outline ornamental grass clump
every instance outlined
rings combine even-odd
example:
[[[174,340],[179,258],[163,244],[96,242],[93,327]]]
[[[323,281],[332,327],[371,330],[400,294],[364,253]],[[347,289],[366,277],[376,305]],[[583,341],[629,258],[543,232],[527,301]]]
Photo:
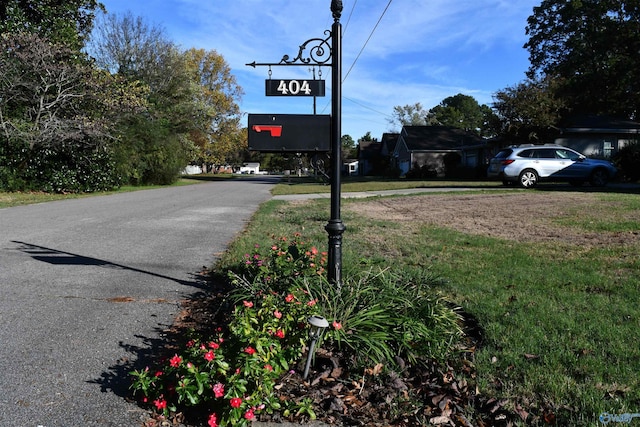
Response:
[[[393,366],[398,357],[412,364],[443,362],[450,357],[463,336],[461,316],[434,292],[433,288],[438,282],[427,274],[417,276],[410,272],[395,273],[388,269],[377,271],[370,270],[347,275],[341,287],[317,281],[309,281],[309,290],[318,301],[320,311],[329,321],[331,326],[324,335],[324,344],[344,351],[352,362],[363,367],[382,363],[388,366]]]

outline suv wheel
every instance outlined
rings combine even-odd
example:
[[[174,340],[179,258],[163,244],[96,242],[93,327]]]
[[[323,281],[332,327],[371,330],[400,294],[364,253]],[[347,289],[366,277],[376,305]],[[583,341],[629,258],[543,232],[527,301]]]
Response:
[[[538,175],[535,170],[531,169],[526,169],[520,173],[519,177],[519,181],[520,185],[524,188],[532,188],[537,184],[539,179]]]
[[[605,186],[608,182],[608,174],[606,170],[602,169],[597,169],[592,172],[592,173],[590,177],[590,184],[596,187],[600,187]]]

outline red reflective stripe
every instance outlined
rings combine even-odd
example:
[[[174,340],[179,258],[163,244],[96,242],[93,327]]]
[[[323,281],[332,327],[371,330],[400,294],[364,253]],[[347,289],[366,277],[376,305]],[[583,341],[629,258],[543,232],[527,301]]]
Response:
[[[270,132],[271,137],[280,137],[282,133],[282,126],[280,125],[253,125],[252,128],[255,131],[259,133],[264,131],[265,132]]]

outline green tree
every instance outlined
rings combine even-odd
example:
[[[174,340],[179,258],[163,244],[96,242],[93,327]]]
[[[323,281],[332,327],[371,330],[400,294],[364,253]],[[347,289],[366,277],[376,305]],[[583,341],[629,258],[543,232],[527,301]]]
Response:
[[[176,180],[184,168],[194,157],[195,147],[190,137],[194,122],[200,114],[194,101],[198,95],[186,58],[166,36],[161,28],[147,24],[142,18],[137,18],[130,13],[120,16],[112,14],[99,22],[88,49],[95,58],[97,65],[131,85],[138,85],[146,89],[146,113],[137,115],[123,114],[117,121],[117,139],[114,144],[120,169],[132,184],[146,183],[167,184]]]
[[[195,97],[193,101],[194,113],[190,137],[197,148],[196,160],[200,165],[214,166],[227,164],[233,166],[241,164],[245,156],[244,152],[247,147],[246,131],[240,126],[241,114],[238,103],[243,93],[224,58],[214,50],[190,49],[185,52],[186,63],[195,89]]]
[[[341,153],[343,159],[349,159],[357,157],[357,150],[356,143],[350,135],[343,135],[341,138],[342,149]]]
[[[474,132],[481,136],[488,137],[496,136],[497,131],[496,126],[497,118],[494,112],[488,106],[479,104],[476,99],[471,96],[460,94],[454,96],[445,98],[439,105],[429,110],[427,117],[427,125],[434,125],[449,126],[463,129],[470,132]]]
[[[105,118],[113,108],[126,108],[125,103],[110,104],[104,95],[111,83],[97,73],[84,62],[75,60],[78,53],[61,44],[53,43],[34,34],[24,33],[0,35],[0,127],[2,131],[0,135],[0,187],[12,190],[32,189],[61,192],[93,191],[111,188],[119,183],[107,137],[108,124]]]
[[[399,131],[404,126],[423,126],[427,124],[427,118],[428,112],[423,109],[422,105],[419,102],[412,105],[396,106],[393,109],[392,118],[387,121],[395,131]]]
[[[550,77],[561,83],[557,93],[566,101],[570,109],[574,112],[616,115],[628,118],[636,118],[640,107],[640,15],[640,2],[635,0],[543,0],[540,6],[534,8],[533,13],[528,19],[527,32],[530,40],[524,45],[529,52],[531,65],[527,75],[532,79]]]
[[[100,10],[104,10],[104,6],[96,0],[2,0],[0,4],[0,34],[27,32],[38,35],[42,38],[48,39],[56,43],[62,44],[73,50],[79,51],[83,46],[91,31],[96,12]]]
[[[501,90],[494,95],[493,107],[499,115],[501,126],[501,133],[515,143],[540,143],[552,140],[558,131],[557,125],[566,110],[565,101],[557,96],[558,81],[548,77],[543,79],[529,80]]]

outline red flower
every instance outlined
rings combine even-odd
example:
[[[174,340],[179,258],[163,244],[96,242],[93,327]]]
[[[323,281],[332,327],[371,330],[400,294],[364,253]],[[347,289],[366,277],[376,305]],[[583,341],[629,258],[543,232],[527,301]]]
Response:
[[[311,300],[306,304],[310,307],[312,307],[316,305],[317,301],[318,300]]]
[[[195,345],[195,341],[193,340],[189,340],[186,345],[186,346],[190,348],[194,346]]]
[[[232,398],[231,397],[230,402],[231,407],[235,408],[239,408],[240,407],[242,403],[242,399],[240,398]]]
[[[208,426],[211,427],[218,427],[217,417],[215,413],[213,414],[211,414],[208,420]]]
[[[279,329],[280,330],[277,330],[275,335],[279,338],[282,339],[285,337],[285,334],[283,330]]]
[[[213,388],[214,396],[217,398],[223,397],[224,395],[224,385],[221,383],[217,383],[211,388]]]
[[[179,366],[182,361],[182,358],[176,354],[175,356],[170,359],[170,366],[175,368]]]
[[[219,348],[220,347],[219,344],[216,343],[212,341],[208,344],[209,348],[214,349],[214,350]]]
[[[252,409],[250,409],[244,414],[244,418],[248,420],[253,420],[255,417],[254,413]]]
[[[246,353],[250,355],[251,355],[255,354],[256,350],[250,346],[248,347],[243,351]]]
[[[163,371],[156,371],[155,376],[156,378],[161,376],[163,375]]]
[[[209,350],[206,354],[205,352],[204,359],[206,360],[209,362],[210,362],[215,359],[215,355],[213,351],[211,350]]]
[[[243,303],[245,307],[249,308],[253,307],[253,302],[247,301],[243,301]]]
[[[274,314],[274,315],[277,319],[281,319],[282,315],[282,312],[281,312],[276,309],[273,314]]]
[[[269,364],[267,364],[263,367],[268,371],[273,371],[273,367]]]
[[[161,398],[154,401],[154,403],[158,410],[162,410],[166,408],[167,404],[166,400],[165,400]]]
[[[332,325],[335,330],[340,330],[342,327],[341,323],[337,322],[338,321],[334,321],[333,320]]]
[[[292,302],[295,298],[293,294],[289,294],[285,297],[285,301],[288,303]]]

